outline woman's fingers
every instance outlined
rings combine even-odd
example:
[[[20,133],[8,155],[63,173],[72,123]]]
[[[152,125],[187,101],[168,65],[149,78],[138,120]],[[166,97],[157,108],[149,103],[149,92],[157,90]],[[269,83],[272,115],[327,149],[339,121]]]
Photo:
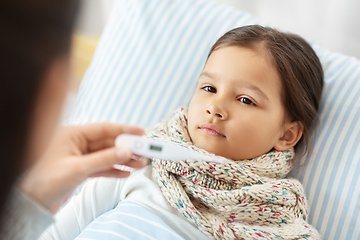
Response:
[[[122,165],[126,165],[130,167],[137,168],[143,167],[147,164],[144,162],[131,159],[132,153],[126,148],[117,148],[113,147],[108,149],[102,150],[92,153],[85,155],[80,158],[78,163],[81,164],[80,169],[82,169],[82,172],[88,176],[92,176],[104,171],[112,170],[115,164]]]
[[[81,168],[88,176],[111,169],[114,164],[119,164],[124,165],[131,161],[131,153],[129,149],[123,148],[118,148],[113,147],[108,149],[102,150],[82,156],[79,160],[81,161],[80,164],[85,164]]]
[[[115,146],[115,138],[108,138],[104,139],[91,142],[88,143],[88,147],[87,148],[89,153],[91,153],[100,150],[113,147]]]
[[[114,139],[120,134],[125,133],[137,135],[141,135],[145,132],[144,131],[143,129],[138,127],[127,125],[121,125],[109,123],[98,123],[94,124],[89,124],[81,126],[79,126],[79,130],[83,137],[87,139],[90,142],[100,140],[106,138],[114,138]]]
[[[132,168],[141,168],[146,166],[147,164],[148,166],[148,160],[146,158],[142,158],[144,159],[138,160],[130,159],[132,160],[125,165],[128,166]]]
[[[113,166],[113,168],[109,170],[102,172],[97,173],[89,177],[106,177],[123,178],[128,177],[133,169],[140,168],[141,168],[147,165],[148,163],[148,159],[144,158],[139,158],[139,160],[131,159],[131,161],[126,165],[119,165]]]
[[[130,172],[126,171],[124,171],[116,169],[112,169],[107,171],[97,173],[89,177],[104,177],[121,178],[125,178],[129,176],[130,174]]]

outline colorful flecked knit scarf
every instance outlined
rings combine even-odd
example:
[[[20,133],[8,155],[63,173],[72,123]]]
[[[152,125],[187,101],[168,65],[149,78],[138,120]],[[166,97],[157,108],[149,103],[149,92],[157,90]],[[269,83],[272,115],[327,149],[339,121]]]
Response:
[[[283,179],[291,168],[291,160],[294,154],[293,150],[283,151],[284,152],[273,151],[251,160],[237,161],[228,160],[224,163],[217,163],[186,161],[174,162],[158,159],[153,159],[153,168],[159,185],[167,201],[205,234],[211,238],[218,239],[319,239],[320,237],[315,229],[306,222],[307,216],[307,204],[303,188],[297,180],[291,179]],[[211,154],[192,145],[187,129],[186,110],[181,109],[175,113],[173,118],[167,123],[158,125],[155,131],[149,131],[146,137],[169,141],[171,141],[205,154]]]

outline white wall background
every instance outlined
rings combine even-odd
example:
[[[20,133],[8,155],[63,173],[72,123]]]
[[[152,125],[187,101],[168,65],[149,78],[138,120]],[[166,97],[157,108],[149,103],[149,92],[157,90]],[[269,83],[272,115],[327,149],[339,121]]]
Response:
[[[284,30],[299,34],[309,40],[317,42],[331,50],[354,56],[360,59],[360,1],[358,0],[261,0],[218,0],[240,9],[251,13],[263,21]],[[110,13],[114,0],[82,0],[83,3],[78,22],[78,30],[95,35],[100,35]]]
[[[78,18],[77,23],[77,30],[84,32],[91,35],[100,35],[104,27],[109,16],[113,5],[115,0],[81,0],[81,7]],[[130,1],[132,0],[127,0]]]

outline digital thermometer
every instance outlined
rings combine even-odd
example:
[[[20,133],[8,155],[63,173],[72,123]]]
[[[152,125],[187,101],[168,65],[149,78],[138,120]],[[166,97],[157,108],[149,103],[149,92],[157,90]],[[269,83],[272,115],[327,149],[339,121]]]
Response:
[[[170,142],[166,142],[159,140],[151,139],[139,136],[128,134],[121,134],[116,138],[115,143],[116,146],[123,146],[127,147],[131,150],[133,154],[149,158],[158,158],[166,160],[175,161],[189,160],[200,161],[216,162],[220,163],[224,162],[218,157],[214,156],[209,156],[202,153],[197,152],[190,150],[185,147]]]

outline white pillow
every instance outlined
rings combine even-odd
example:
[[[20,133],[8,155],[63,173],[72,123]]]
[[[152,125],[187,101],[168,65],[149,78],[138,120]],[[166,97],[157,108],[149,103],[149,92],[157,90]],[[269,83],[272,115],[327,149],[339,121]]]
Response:
[[[250,15],[239,11],[214,0],[120,0],[116,3],[106,28],[103,33],[91,64],[82,82],[75,108],[65,123],[72,124],[105,121],[127,123],[150,127],[170,116],[177,107],[188,103],[197,80],[201,72],[210,48],[220,36],[230,29],[240,26],[259,23],[259,21]],[[353,58],[330,52],[319,46],[314,46],[325,70],[325,88],[320,109],[320,125],[309,162],[302,170],[295,170],[293,175],[303,182],[310,205],[310,223],[318,229],[325,239],[358,239],[360,235],[360,193],[360,146],[360,62]]]

